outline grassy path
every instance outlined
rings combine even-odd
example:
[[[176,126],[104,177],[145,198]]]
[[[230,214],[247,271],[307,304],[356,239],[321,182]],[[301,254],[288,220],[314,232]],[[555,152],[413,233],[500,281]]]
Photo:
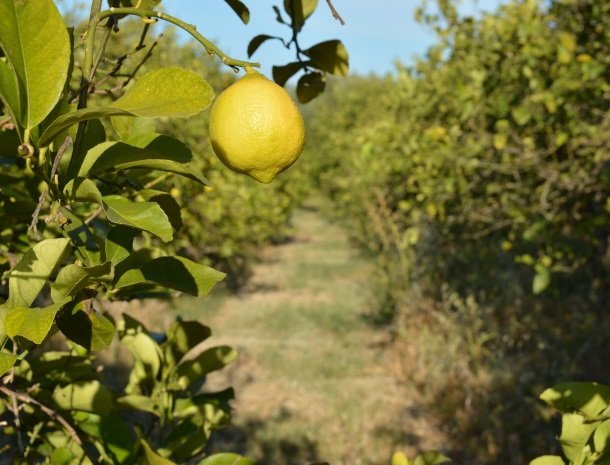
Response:
[[[257,265],[248,289],[240,295],[203,301],[204,309],[194,309],[215,334],[211,342],[215,344],[230,344],[239,350],[239,360],[229,369],[210,378],[209,383],[214,387],[234,386],[237,394],[233,427],[224,433],[213,447],[219,450],[233,450],[270,464],[302,464],[309,461],[324,460],[336,465],[385,464],[395,447],[407,450],[434,447],[429,441],[434,436],[424,418],[419,419],[413,394],[394,379],[383,351],[388,339],[386,332],[371,327],[364,319],[372,304],[371,285],[372,265],[351,247],[343,230],[329,223],[313,210],[300,210],[294,217],[296,236],[291,242],[266,249],[261,263]]]

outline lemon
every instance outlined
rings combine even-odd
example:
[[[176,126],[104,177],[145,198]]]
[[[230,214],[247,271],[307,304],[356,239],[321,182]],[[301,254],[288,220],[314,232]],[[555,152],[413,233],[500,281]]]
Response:
[[[252,69],[247,69],[246,75],[222,92],[215,101],[210,114],[209,135],[214,152],[225,165],[234,171],[246,174],[263,183],[269,183],[279,174],[295,162],[303,150],[305,135],[304,121],[295,103],[283,88]]]

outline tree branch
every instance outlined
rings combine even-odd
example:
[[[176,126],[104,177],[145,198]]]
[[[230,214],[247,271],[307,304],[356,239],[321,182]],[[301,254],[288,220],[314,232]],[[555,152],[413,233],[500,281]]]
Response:
[[[345,25],[345,22],[339,14],[333,5],[331,1],[332,0],[326,0],[327,3],[329,7],[334,18],[339,21],[341,25]]]
[[[217,47],[197,31],[195,26],[184,22],[179,19],[165,13],[153,10],[149,10],[137,8],[116,8],[112,7],[97,14],[97,21],[101,21],[105,18],[123,14],[126,15],[133,15],[145,18],[158,18],[169,22],[181,28],[193,36],[197,41],[201,43],[209,54],[216,55],[221,59],[223,63],[231,67],[236,70],[238,67],[245,68],[246,66],[255,67],[260,67],[259,62],[250,62],[233,59],[225,54]]]
[[[54,421],[60,424],[74,441],[83,451],[92,463],[98,463],[98,458],[90,454],[85,447],[82,440],[73,426],[57,412],[24,393],[15,391],[4,385],[0,385],[0,392],[1,392],[8,396],[19,400],[25,403],[37,406],[45,414]]]

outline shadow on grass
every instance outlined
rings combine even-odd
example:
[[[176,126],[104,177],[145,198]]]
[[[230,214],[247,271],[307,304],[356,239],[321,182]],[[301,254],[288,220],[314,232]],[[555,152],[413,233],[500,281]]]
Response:
[[[302,434],[289,437],[282,437],[278,434],[269,434],[266,423],[258,420],[247,421],[244,425],[237,426],[233,425],[213,432],[212,436],[206,447],[206,453],[211,454],[225,452],[234,452],[256,460],[265,465],[302,465],[321,461],[316,442]]]

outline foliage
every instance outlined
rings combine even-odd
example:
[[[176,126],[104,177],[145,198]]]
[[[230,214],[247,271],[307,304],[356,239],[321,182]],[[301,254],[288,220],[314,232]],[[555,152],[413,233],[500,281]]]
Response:
[[[196,322],[177,322],[160,343],[141,324],[126,316],[118,328],[118,337],[135,358],[127,387],[114,393],[106,386],[90,352],[108,348],[115,336],[115,324],[103,314],[105,302],[181,293],[204,297],[225,274],[177,253],[173,242],[183,225],[179,196],[165,180],[178,178],[202,191],[210,186],[201,169],[205,165],[182,140],[160,133],[152,120],[193,116],[208,108],[214,97],[213,89],[199,73],[176,66],[145,67],[158,43],[146,40],[153,18],[168,20],[188,31],[211,54],[235,70],[256,64],[230,58],[188,24],[155,10],[159,1],[121,1],[101,12],[102,0],[92,0],[91,16],[81,31],[66,27],[52,0],[18,1],[0,0],[0,270],[2,274],[0,316],[0,362],[3,447],[20,463],[106,463],[172,463],[200,455],[212,429],[227,422],[230,392],[202,395],[199,391],[206,374],[228,363],[235,355],[230,347],[212,348],[197,354],[190,350],[209,336],[209,329]],[[135,46],[112,57],[113,41],[125,14],[142,17],[142,29]],[[51,337],[69,345],[69,350],[48,350]],[[245,20],[247,16],[244,4],[227,2]],[[122,411],[140,412],[127,421]]]
[[[562,413],[562,427],[559,442],[568,464],[606,464],[610,455],[610,387],[596,383],[574,382],[562,384],[546,390],[539,396],[542,400]],[[567,463],[559,456],[552,456],[548,455],[539,457],[530,462],[531,465],[563,465]]]
[[[97,365],[95,357],[81,347],[72,344],[68,350],[36,350],[36,357],[25,359],[12,371],[7,382],[0,387],[0,391],[10,402],[0,404],[0,418],[12,426],[3,428],[2,454],[23,463],[44,463],[109,463],[132,464],[144,459],[153,464],[172,463],[162,457],[182,461],[200,455],[212,430],[227,424],[230,414],[229,400],[234,396],[231,389],[215,393],[198,393],[206,374],[222,368],[234,359],[235,351],[225,346],[209,348],[203,351],[196,347],[211,335],[210,329],[195,321],[177,321],[171,326],[161,342],[139,322],[126,315],[117,325],[120,343],[132,354],[133,364],[122,369],[130,371],[128,382],[118,391],[110,389],[102,366]],[[99,316],[96,324],[105,329],[105,340],[112,339],[113,325],[105,316]],[[82,316],[81,323],[87,325],[87,316]],[[73,333],[77,339],[83,336],[78,333]],[[61,329],[62,319],[56,323]],[[31,384],[33,379],[36,383],[35,389]]]
[[[609,265],[609,186],[605,176],[610,160],[607,142],[610,134],[608,87],[608,7],[594,2],[553,2],[547,6],[528,1],[509,3],[480,18],[460,18],[448,2],[441,2],[440,17],[426,16],[439,33],[439,42],[412,68],[399,67],[397,77],[348,79],[338,84],[311,108],[311,132],[316,144],[307,155],[314,180],[333,198],[333,209],[348,221],[355,240],[379,259],[385,306],[377,317],[393,323],[396,334],[408,336],[423,358],[426,345],[425,330],[456,340],[457,354],[438,348],[439,362],[452,371],[440,370],[434,383],[426,373],[420,376],[421,386],[467,461],[521,463],[515,449],[529,455],[549,439],[537,422],[531,422],[532,388],[572,376],[604,372],[599,356],[606,342]],[[464,366],[455,362],[461,353],[468,356]]]

